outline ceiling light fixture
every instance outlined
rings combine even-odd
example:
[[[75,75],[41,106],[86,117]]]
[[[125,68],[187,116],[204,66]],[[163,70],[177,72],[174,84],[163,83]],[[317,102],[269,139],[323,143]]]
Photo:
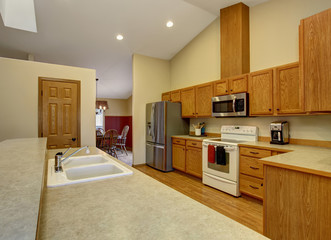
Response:
[[[117,41],[118,40],[123,40],[124,39],[123,35],[119,34],[116,36]]]
[[[168,21],[166,24],[167,27],[169,28],[173,27],[174,23],[172,21]]]

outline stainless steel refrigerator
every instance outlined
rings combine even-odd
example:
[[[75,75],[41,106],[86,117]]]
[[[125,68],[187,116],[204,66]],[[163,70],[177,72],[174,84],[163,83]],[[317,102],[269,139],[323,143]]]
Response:
[[[175,135],[188,134],[189,130],[188,121],[181,118],[181,103],[174,103],[166,101],[150,103],[146,104],[146,164],[152,167],[165,172],[173,170],[172,165],[172,153],[171,136]]]

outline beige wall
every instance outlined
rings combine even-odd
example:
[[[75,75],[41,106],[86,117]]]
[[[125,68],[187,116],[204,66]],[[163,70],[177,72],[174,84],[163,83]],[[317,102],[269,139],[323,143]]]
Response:
[[[169,91],[170,87],[170,65],[169,61],[153,58],[135,54],[133,57],[133,89],[132,100],[133,122],[133,164],[141,164],[146,162],[145,151],[145,141],[146,137],[145,132],[145,111],[146,103],[160,101],[161,92]]]
[[[298,61],[298,27],[301,19],[309,16],[331,7],[331,0],[272,0],[250,8],[250,51],[251,71],[257,70],[287,63]],[[218,18],[171,60],[171,90],[209,81],[220,76],[219,60],[219,37],[220,33],[219,29]],[[260,136],[269,136],[269,123],[278,119],[290,121],[290,133],[293,138],[324,140],[331,140],[331,115],[324,116],[281,117],[232,118],[218,119],[213,118],[207,119],[191,119],[191,123],[201,122],[203,121],[207,123],[206,131],[220,133],[220,125],[229,124],[254,125],[259,127],[260,131]]]
[[[206,122],[206,132],[216,133],[220,133],[222,125],[240,125],[257,126],[259,129],[259,136],[270,137],[270,123],[274,121],[283,120],[289,122],[289,126],[291,138],[302,139],[310,139],[327,141],[331,141],[331,115],[323,115],[319,116],[307,116],[279,117],[261,117],[239,118],[220,118],[198,119],[191,119],[190,124],[195,124],[199,122]],[[191,127],[190,131],[193,131],[193,128]]]
[[[131,97],[128,99],[119,99],[101,98],[97,98],[98,101],[107,101],[109,109],[108,108],[105,112],[105,116],[131,116],[132,114],[131,105]]]
[[[132,116],[132,96],[131,96],[127,99],[128,103],[127,101],[128,107],[128,113],[129,115],[127,116]]]
[[[38,137],[38,76],[77,80],[81,80],[81,145],[95,146],[95,99],[96,97],[95,70],[36,62],[30,61],[18,60],[0,57],[0,108],[1,112],[0,119],[0,141],[11,138],[21,138]]]
[[[300,23],[300,19],[302,19],[322,11],[331,7],[331,0],[272,0],[251,8],[250,9],[250,55],[251,71],[255,71],[261,69],[289,63],[299,60],[299,45],[298,28]]]
[[[172,90],[210,81],[220,79],[220,21],[218,17],[204,30],[186,46],[170,61],[171,85]]]

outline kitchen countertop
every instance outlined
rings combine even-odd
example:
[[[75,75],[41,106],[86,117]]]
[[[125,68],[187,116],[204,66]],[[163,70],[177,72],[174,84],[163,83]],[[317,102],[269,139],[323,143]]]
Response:
[[[289,152],[261,159],[260,160],[263,164],[295,170],[307,173],[317,174],[318,175],[327,177],[331,177],[331,148],[327,148],[307,146],[291,144],[281,145],[271,144],[268,142],[244,142],[246,143],[239,144],[239,146],[254,147],[258,148],[259,147],[270,149],[274,149],[282,151],[291,151]]]
[[[46,152],[46,138],[29,138],[25,139],[13,139],[0,142],[0,193],[0,239],[35,239],[38,220],[39,206],[42,189],[44,160]]]
[[[214,138],[210,136],[203,136],[205,137],[200,136],[184,135],[175,135],[171,137],[177,138],[190,139],[194,140],[203,141],[205,139],[210,138]]]
[[[54,188],[45,188],[42,207],[40,231],[40,239],[132,239],[236,239],[267,239],[258,233],[188,197],[161,183],[133,168],[128,167],[133,171],[133,175],[65,186]],[[106,154],[95,148],[90,148],[92,154]],[[57,151],[52,150],[48,152],[51,159]],[[78,155],[85,155],[82,150]],[[126,165],[117,160],[121,164]]]

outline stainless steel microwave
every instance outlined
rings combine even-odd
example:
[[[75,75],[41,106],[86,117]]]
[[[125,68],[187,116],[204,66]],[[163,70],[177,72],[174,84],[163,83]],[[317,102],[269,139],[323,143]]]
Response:
[[[240,93],[236,94],[228,95],[213,97],[212,100],[212,116],[217,117],[228,117],[239,116],[241,117],[248,116],[248,94],[246,93]]]

